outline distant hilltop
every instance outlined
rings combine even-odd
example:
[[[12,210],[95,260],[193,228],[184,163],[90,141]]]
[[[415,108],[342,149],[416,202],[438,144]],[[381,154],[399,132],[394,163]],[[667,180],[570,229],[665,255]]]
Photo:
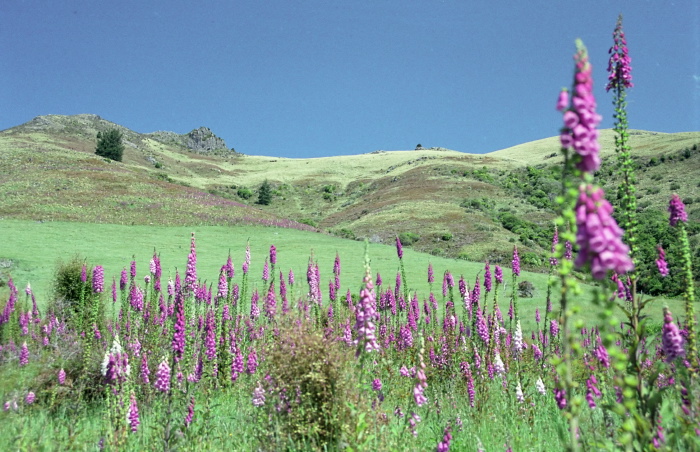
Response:
[[[96,137],[97,133],[108,129],[115,128],[121,131],[126,145],[135,148],[146,137],[166,144],[179,146],[194,152],[204,154],[223,154],[236,152],[233,148],[229,149],[225,141],[216,135],[207,127],[200,127],[185,134],[179,134],[169,131],[158,131],[150,133],[141,134],[125,127],[102,118],[98,115],[92,114],[80,114],[76,115],[46,115],[38,116],[26,123],[6,130],[10,132],[49,132],[58,134],[75,135],[86,137]]]

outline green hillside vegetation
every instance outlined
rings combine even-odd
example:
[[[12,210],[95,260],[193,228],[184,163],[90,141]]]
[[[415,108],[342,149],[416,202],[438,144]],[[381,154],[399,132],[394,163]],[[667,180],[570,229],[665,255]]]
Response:
[[[0,199],[0,217],[41,221],[66,221],[144,225],[193,225],[276,224],[324,231],[348,239],[367,239],[375,243],[391,243],[396,235],[403,234],[415,250],[441,256],[507,264],[513,245],[518,244],[525,267],[535,270],[545,263],[552,232],[553,201],[559,189],[558,174],[561,161],[556,136],[481,155],[430,147],[408,151],[377,151],[357,155],[304,159],[244,155],[236,152],[197,153],[187,150],[179,135],[169,132],[139,134],[93,115],[59,116],[40,116],[28,123],[0,132],[0,173],[3,195]],[[630,140],[638,172],[638,203],[643,217],[664,212],[671,193],[678,192],[688,206],[691,220],[700,220],[700,132],[669,134],[632,130]],[[600,139],[605,163],[598,176],[614,204],[617,183],[612,130],[602,130]],[[94,155],[97,133],[115,128],[122,132],[125,147],[122,164]],[[258,204],[260,187],[267,179],[273,192],[269,205]]]

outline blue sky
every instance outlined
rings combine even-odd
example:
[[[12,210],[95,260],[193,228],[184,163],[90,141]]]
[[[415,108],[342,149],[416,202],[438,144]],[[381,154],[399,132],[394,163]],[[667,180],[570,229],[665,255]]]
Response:
[[[630,51],[635,86],[628,95],[630,127],[663,132],[700,131],[700,7],[695,0],[669,1],[581,1],[555,0],[505,1],[315,0],[285,1],[239,0],[190,2],[178,1],[57,1],[13,0],[0,3],[0,130],[21,124],[38,115],[92,113],[142,133],[168,129],[182,134],[205,125],[239,152],[256,155],[308,157],[365,153],[377,150],[412,149],[417,144],[444,147],[464,152],[484,153],[557,134],[561,119],[554,106],[559,89],[572,83],[574,40],[580,36],[588,47],[593,65],[599,111],[603,116],[602,127],[612,127],[611,96],[605,93],[607,54],[618,13],[622,13]]]

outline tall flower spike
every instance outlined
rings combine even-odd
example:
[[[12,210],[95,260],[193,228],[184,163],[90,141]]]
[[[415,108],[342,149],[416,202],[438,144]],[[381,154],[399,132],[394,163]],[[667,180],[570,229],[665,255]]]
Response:
[[[603,279],[609,269],[621,275],[634,269],[634,265],[629,254],[629,248],[622,240],[623,232],[612,216],[613,209],[609,202],[605,200],[603,190],[597,187],[582,184],[576,206],[576,213],[577,231],[576,240],[579,247],[579,253],[575,261],[576,266],[580,267],[590,264],[592,274],[595,279]]]
[[[616,27],[613,33],[613,45],[609,50],[610,56],[608,66],[608,83],[606,87],[606,91],[613,89],[617,89],[621,87],[626,88],[633,88],[630,62],[631,64],[631,59],[628,54],[627,44],[622,26],[622,15],[619,15],[617,22]]]
[[[668,276],[669,272],[668,266],[665,257],[665,252],[662,246],[658,245],[657,249],[658,251],[658,259],[656,260],[656,264],[660,273],[662,277]]]
[[[671,199],[669,204],[668,211],[670,215],[669,220],[671,226],[675,227],[679,221],[686,223],[688,220],[687,214],[685,210],[685,206],[683,202],[678,195],[674,193]]]
[[[599,169],[601,162],[599,154],[600,146],[598,142],[598,132],[597,127],[602,117],[596,113],[596,103],[593,94],[592,66],[590,65],[586,48],[579,39],[577,43],[577,52],[575,56],[576,68],[571,104],[568,109],[562,108],[564,124],[560,137],[561,146],[566,149],[573,148],[578,155],[576,166],[581,171],[592,173]],[[556,106],[559,107],[561,102],[561,94]]]
[[[196,265],[197,261],[195,241],[195,234],[196,233],[192,232],[191,237],[191,243],[190,252],[188,256],[188,260],[186,269],[185,282],[185,288],[188,293],[193,293],[197,282],[197,274]]]
[[[512,267],[512,271],[515,276],[519,276],[520,274],[520,259],[518,253],[517,246],[514,246],[513,252]]]
[[[684,355],[683,342],[683,338],[680,333],[679,328],[673,320],[670,310],[666,307],[664,307],[664,323],[662,331],[662,349],[666,357],[666,362],[671,362],[677,358]]]
[[[403,248],[400,240],[398,236],[396,236],[396,246],[397,254],[399,259],[402,259],[403,255]]]
[[[104,268],[100,265],[96,265],[93,269],[93,280],[92,278],[93,292],[96,293],[102,293],[104,290]]]

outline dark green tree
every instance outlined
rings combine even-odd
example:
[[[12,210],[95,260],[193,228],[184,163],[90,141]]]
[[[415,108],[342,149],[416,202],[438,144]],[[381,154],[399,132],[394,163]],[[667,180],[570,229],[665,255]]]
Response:
[[[114,128],[102,133],[98,132],[97,136],[98,140],[97,146],[95,152],[97,155],[117,161],[121,163],[124,149],[122,142],[122,134],[118,129]]]
[[[269,205],[272,200],[272,189],[268,181],[266,179],[259,189],[259,193],[258,197],[257,204],[264,205]]]

